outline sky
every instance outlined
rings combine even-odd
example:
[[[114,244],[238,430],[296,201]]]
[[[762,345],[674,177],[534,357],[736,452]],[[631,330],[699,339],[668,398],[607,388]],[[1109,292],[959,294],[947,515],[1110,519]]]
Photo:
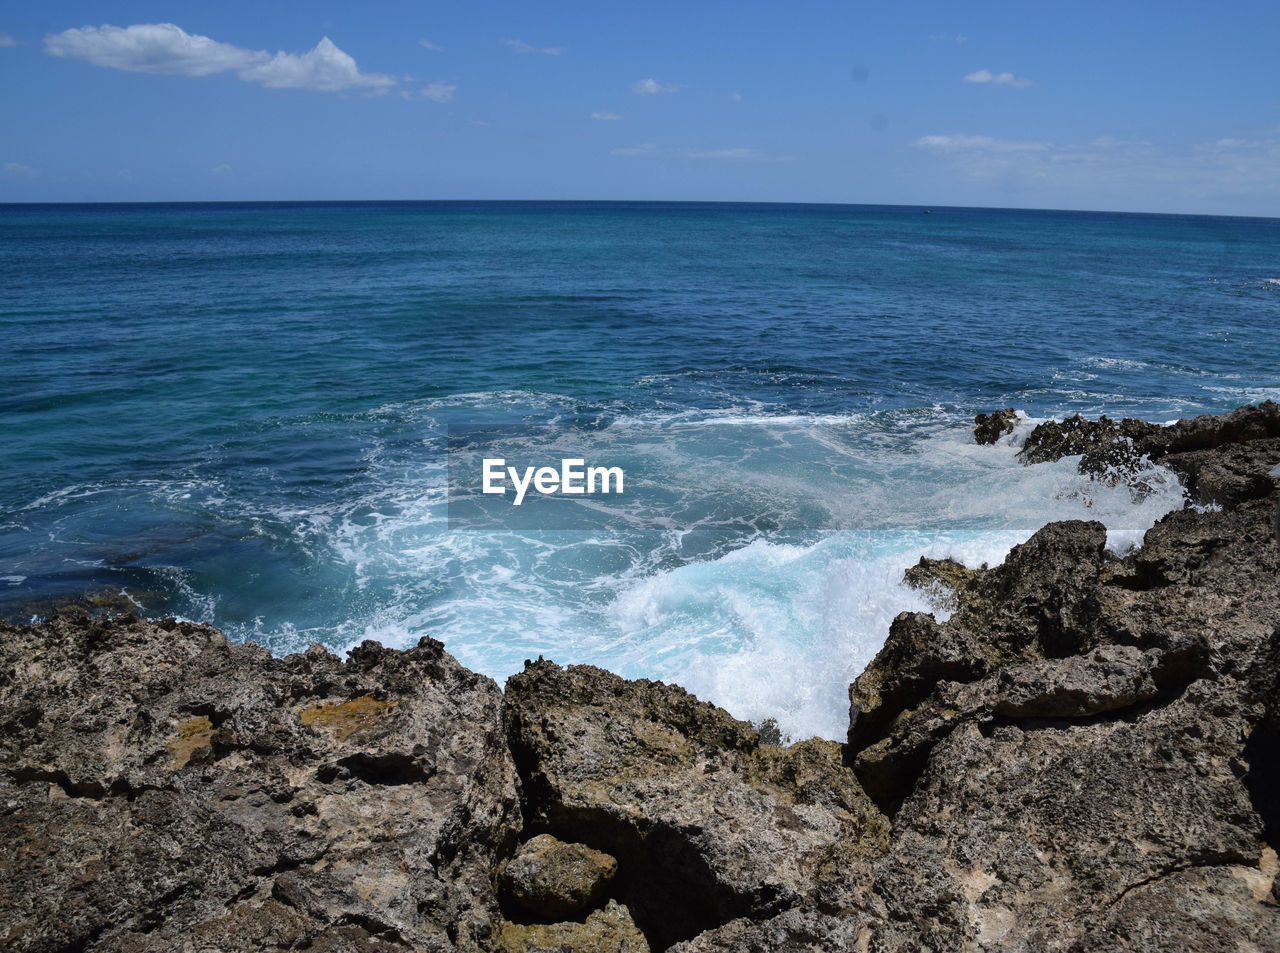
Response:
[[[612,3],[260,2],[221,0],[218,4],[114,3],[0,4],[0,202],[437,199],[757,201],[1081,209],[1280,216],[1280,2],[955,3],[951,2],[680,2]]]

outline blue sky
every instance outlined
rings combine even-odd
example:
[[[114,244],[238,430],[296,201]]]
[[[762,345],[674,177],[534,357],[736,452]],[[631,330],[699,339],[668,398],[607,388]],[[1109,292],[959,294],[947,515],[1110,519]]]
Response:
[[[138,201],[314,199],[619,199],[829,202],[1069,208],[1280,216],[1280,2],[1062,3],[667,3],[271,3],[224,0],[218,4],[74,3],[0,6],[0,201]]]

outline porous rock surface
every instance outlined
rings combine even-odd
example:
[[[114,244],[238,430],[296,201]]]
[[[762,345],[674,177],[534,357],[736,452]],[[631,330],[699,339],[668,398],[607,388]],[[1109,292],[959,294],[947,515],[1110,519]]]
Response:
[[[841,906],[860,890],[860,871],[887,846],[888,824],[843,763],[840,744],[814,739],[786,748],[760,744],[757,730],[675,686],[643,680],[629,681],[592,666],[561,667],[541,659],[507,681],[506,715],[512,751],[524,782],[526,822],[534,828],[585,841],[618,858],[617,894],[658,949],[743,915],[761,919],[801,904]]]
[[[617,862],[613,857],[582,844],[566,843],[548,834],[540,834],[522,844],[514,856],[499,869],[499,880],[502,896],[514,902],[525,912],[549,921],[562,921],[595,907],[602,900],[617,870]]]
[[[231,645],[216,629],[172,621],[146,622],[128,617],[113,621],[56,619],[36,627],[4,626],[0,633],[0,944],[12,950],[99,950],[382,949],[396,945],[425,950],[484,949],[499,913],[490,878],[495,861],[514,847],[521,825],[516,773],[502,731],[498,685],[461,667],[433,640],[399,653],[366,642],[344,663],[319,647],[278,660],[256,646]]]
[[[1275,539],[1275,404],[1119,437],[1180,471],[1198,505],[1167,515],[1123,558],[1109,552],[1101,523],[1050,523],[991,569],[925,559],[907,574],[950,614],[900,614],[879,654],[851,686],[848,744],[811,740],[785,748],[762,743],[757,730],[676,687],[538,659],[508,681],[505,698],[491,681],[466,671],[431,640],[402,653],[364,644],[344,663],[319,648],[280,660],[188,623],[62,619],[0,629],[0,948],[18,950],[214,950],[757,951],[1280,951],[1280,560]],[[561,847],[617,859],[617,872],[576,911],[524,908],[502,883],[518,857],[526,884],[559,882]]]

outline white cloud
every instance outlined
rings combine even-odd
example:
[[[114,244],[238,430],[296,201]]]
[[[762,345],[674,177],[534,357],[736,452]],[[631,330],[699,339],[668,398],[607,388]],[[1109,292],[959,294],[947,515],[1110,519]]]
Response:
[[[44,39],[45,51],[51,55],[85,60],[96,65],[124,70],[163,74],[201,76],[228,70],[249,68],[270,58],[265,52],[256,52],[215,41],[205,36],[188,34],[173,23],[133,25],[125,28],[108,25],[67,30],[59,34],[47,34]]]
[[[1103,136],[1081,143],[1004,140],[978,135],[930,135],[915,140],[914,145],[938,154],[961,180],[1014,194],[1018,203],[1056,203],[1056,207],[1117,208],[1151,207],[1216,212],[1232,209],[1251,215],[1262,197],[1280,201],[1280,179],[1274,172],[1280,165],[1280,135],[1262,133],[1257,138],[1216,140],[1194,145],[1168,146],[1141,140],[1126,140]]]
[[[93,64],[122,70],[196,77],[232,70],[242,79],[272,87],[335,91],[362,88],[381,92],[398,82],[390,75],[360,72],[354,59],[324,36],[314,49],[302,54],[278,52],[273,56],[265,51],[253,51],[185,32],[173,23],[137,24],[123,28],[108,25],[73,29],[44,36],[45,51],[51,55],[85,60]]]
[[[983,84],[1004,85],[1021,88],[1032,86],[1032,81],[1024,78],[1020,78],[1009,72],[995,73],[985,68],[965,75],[964,79],[968,82]]]
[[[683,88],[680,84],[666,84],[660,83],[652,78],[647,78],[636,82],[631,88],[633,92],[642,95],[650,95],[676,92]]]
[[[14,47],[17,45],[17,41],[10,35],[0,31],[0,48],[5,48]]]
[[[948,134],[950,135],[927,135],[916,140],[913,144],[919,147],[949,153],[981,151],[1001,153],[1043,151],[1049,147],[1044,143],[1033,141],[1005,140],[979,135]]]
[[[222,176],[230,175],[233,173],[233,169],[228,163],[221,163],[212,169],[212,173],[215,175]]]
[[[930,34],[929,39],[935,41],[942,41],[953,42],[958,45],[962,45],[969,40],[967,36],[959,34],[953,35],[941,33]]]
[[[620,115],[609,112],[594,112],[590,114],[590,118],[594,120],[609,121],[614,121],[622,119]]]
[[[5,176],[22,177],[31,177],[38,174],[38,170],[30,166],[16,162],[7,162],[2,166],[0,166],[0,170]]]
[[[402,90],[401,95],[405,100],[424,99],[439,103],[445,103],[451,101],[457,89],[456,85],[439,82],[433,82],[417,90]]]
[[[494,124],[489,121],[481,120],[469,120],[467,124],[476,127],[490,127]]]
[[[419,45],[428,50],[441,52],[443,51],[443,47],[426,39],[420,39],[418,42]]]
[[[436,82],[427,85],[418,91],[418,96],[439,103],[451,101],[457,89],[456,85]]]
[[[735,102],[742,102],[742,97],[739,91],[735,91],[730,94],[730,99]]]
[[[555,46],[539,48],[521,40],[517,39],[508,39],[503,41],[508,47],[519,53],[537,53],[554,56],[559,56],[566,52],[566,48],[561,46]]]
[[[356,88],[385,89],[396,84],[395,78],[384,74],[361,74],[353,58],[335,45],[327,37],[323,37],[314,49],[301,55],[278,52],[268,62],[240,71],[241,79],[260,82],[265,86],[279,88],[299,88],[320,91],[338,91]]]

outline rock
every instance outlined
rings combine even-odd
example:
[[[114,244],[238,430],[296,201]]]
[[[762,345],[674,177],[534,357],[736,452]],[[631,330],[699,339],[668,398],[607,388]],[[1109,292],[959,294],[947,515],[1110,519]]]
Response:
[[[953,950],[1270,949],[1280,932],[1275,843],[1280,834],[1280,785],[1274,752],[1280,732],[1280,558],[1271,536],[1276,487],[1255,478],[1274,462],[1269,436],[1258,436],[1257,414],[1237,414],[1232,427],[1203,422],[1170,430],[1213,441],[1233,432],[1241,442],[1183,449],[1164,457],[1205,486],[1222,488],[1223,512],[1183,510],[1160,519],[1139,549],[1120,560],[1105,553],[1099,524],[1050,524],[1001,565],[959,579],[954,614],[943,624],[927,616],[899,617],[881,653],[851,688],[850,754],[863,787],[894,819],[890,849],[873,864],[870,891],[859,899],[859,942],[868,948]]]
[[[661,949],[740,916],[767,917],[800,903],[848,904],[853,869],[885,850],[888,825],[843,763],[840,745],[815,739],[785,749],[760,744],[755,729],[676,687],[644,680],[628,681],[592,666],[561,667],[539,659],[508,680],[506,716],[512,750],[523,779],[527,822],[558,836],[582,841],[617,858],[620,869],[614,890],[655,948]]]
[[[1134,448],[1135,455],[1141,455],[1143,442],[1163,429],[1158,425],[1131,418],[1113,421],[1103,415],[1096,421],[1087,420],[1078,414],[1063,421],[1046,421],[1033,428],[1018,455],[1021,461],[1028,464],[1054,461],[1066,456],[1094,454],[1092,466],[1104,468],[1108,465],[1128,461],[1130,454],[1120,452],[1120,448]],[[1105,455],[1109,453],[1117,455],[1113,458]]]
[[[484,949],[499,908],[490,881],[498,859],[512,852],[521,826],[516,772],[503,736],[500,691],[492,681],[465,670],[432,639],[401,653],[365,642],[345,663],[319,647],[279,660],[254,645],[231,645],[216,629],[173,621],[58,619],[37,626],[0,626],[0,903],[4,926],[23,950],[86,949],[170,950],[202,937],[200,949],[252,949],[275,945],[354,949],[398,943],[425,949]]]
[[[917,564],[904,571],[903,583],[921,592],[935,608],[951,612],[959,605],[959,593],[971,585],[979,577],[979,571],[971,569],[950,558],[934,559],[922,556]]]
[[[617,862],[613,857],[580,844],[565,843],[547,834],[541,834],[523,844],[500,871],[499,884],[504,897],[513,901],[528,913],[548,921],[568,919],[598,906],[617,871]]]
[[[976,442],[981,445],[995,444],[1001,436],[1012,433],[1018,419],[1016,409],[1012,408],[998,410],[988,414],[977,414],[974,420],[973,434]]]
[[[985,673],[990,667],[983,649],[969,634],[958,628],[940,626],[930,614],[904,612],[894,619],[885,645],[849,689],[850,717],[849,746],[856,753],[881,738],[889,726],[906,711],[914,708],[943,681],[968,681]]]
[[[1265,498],[1276,489],[1277,482],[1268,472],[1280,459],[1280,438],[1264,438],[1214,449],[1184,451],[1161,456],[1160,462],[1181,475],[1189,494],[1200,503],[1232,507],[1247,501]]]
[[[650,948],[644,936],[636,926],[626,907],[611,899],[605,909],[593,912],[582,922],[524,925],[507,922],[501,925],[499,936],[499,948],[506,953],[608,953],[649,953]]]
[[[1191,498],[1203,503],[1227,505],[1268,495],[1276,483],[1267,472],[1280,458],[1280,404],[1268,400],[1221,415],[1205,415],[1163,426],[1127,417],[1116,423],[1103,416],[1092,422],[1077,415],[1061,422],[1045,422],[1033,429],[1018,456],[1025,463],[1048,462],[1080,453],[1079,472],[1110,480],[1124,480],[1143,492],[1142,470],[1151,462],[1166,465],[1184,477]]]
[[[1280,405],[1268,399],[1256,405],[1246,405],[1222,415],[1203,415],[1190,419],[1180,420],[1169,426],[1156,429],[1144,437],[1142,444],[1143,450],[1155,459],[1174,453],[1213,449],[1268,438],[1280,437]]]
[[[865,941],[875,926],[881,926],[873,918],[857,915],[832,915],[810,910],[792,909],[762,922],[746,918],[736,919],[716,929],[704,932],[694,939],[673,946],[670,953],[788,953],[810,953],[815,950],[843,951],[865,948]]]

